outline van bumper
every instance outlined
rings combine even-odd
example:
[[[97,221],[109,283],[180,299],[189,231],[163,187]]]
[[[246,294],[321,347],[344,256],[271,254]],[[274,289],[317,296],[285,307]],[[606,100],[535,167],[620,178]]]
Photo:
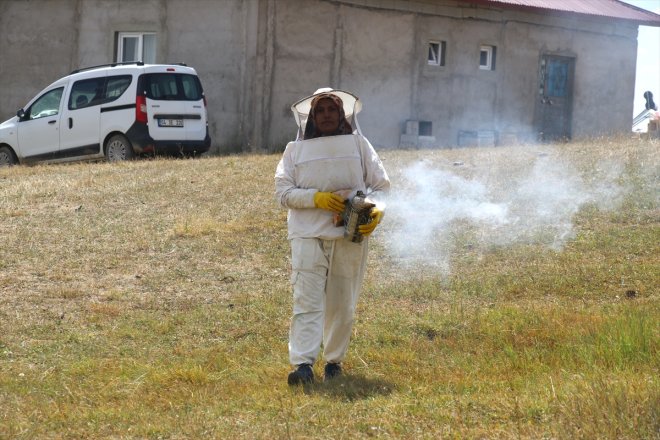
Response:
[[[186,155],[198,155],[207,152],[210,148],[211,144],[211,140],[207,126],[206,130],[206,134],[204,139],[199,141],[181,140],[154,140],[149,134],[147,125],[140,123],[134,123],[125,135],[131,143],[133,149],[136,154],[163,154]]]

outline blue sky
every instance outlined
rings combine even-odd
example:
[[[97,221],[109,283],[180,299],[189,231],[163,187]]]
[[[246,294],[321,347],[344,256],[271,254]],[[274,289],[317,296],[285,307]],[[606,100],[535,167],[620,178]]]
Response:
[[[654,100],[660,107],[660,28],[656,27],[640,26],[638,36],[637,74],[636,78],[634,107],[633,114],[636,115],[644,110],[645,101],[642,94],[649,89],[654,94]],[[660,0],[622,0],[623,2],[660,14]]]

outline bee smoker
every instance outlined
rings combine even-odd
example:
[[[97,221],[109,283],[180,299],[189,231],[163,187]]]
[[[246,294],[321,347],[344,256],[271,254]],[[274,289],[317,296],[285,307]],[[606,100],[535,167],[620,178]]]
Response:
[[[362,191],[359,191],[351,198],[346,199],[344,211],[336,216],[335,222],[335,226],[344,226],[344,237],[348,239],[352,242],[359,243],[363,241],[364,236],[359,233],[358,227],[371,221],[370,213],[375,204],[368,200]]]

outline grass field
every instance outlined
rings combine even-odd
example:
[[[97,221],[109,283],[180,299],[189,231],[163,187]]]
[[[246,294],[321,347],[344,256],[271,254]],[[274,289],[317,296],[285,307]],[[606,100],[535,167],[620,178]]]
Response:
[[[260,155],[3,168],[0,176],[0,439],[319,439],[391,438],[412,439],[660,439],[660,300],[660,143],[633,139],[604,139],[551,146],[516,146],[487,149],[384,151],[380,154],[392,180],[393,191],[384,220],[371,239],[370,261],[343,378],[293,390],[286,385],[288,326],[291,310],[285,211],[274,202],[273,174],[280,155]]]

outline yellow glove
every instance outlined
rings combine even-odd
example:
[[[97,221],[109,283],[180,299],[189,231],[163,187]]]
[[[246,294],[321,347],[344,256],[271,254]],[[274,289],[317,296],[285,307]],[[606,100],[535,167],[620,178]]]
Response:
[[[315,207],[327,210],[338,213],[340,213],[344,210],[345,202],[343,198],[333,193],[329,192],[320,192],[320,191],[314,194],[314,201]]]
[[[376,207],[372,208],[370,213],[371,221],[366,224],[358,226],[358,230],[361,235],[367,236],[371,234],[376,228],[382,219],[384,211]]]

